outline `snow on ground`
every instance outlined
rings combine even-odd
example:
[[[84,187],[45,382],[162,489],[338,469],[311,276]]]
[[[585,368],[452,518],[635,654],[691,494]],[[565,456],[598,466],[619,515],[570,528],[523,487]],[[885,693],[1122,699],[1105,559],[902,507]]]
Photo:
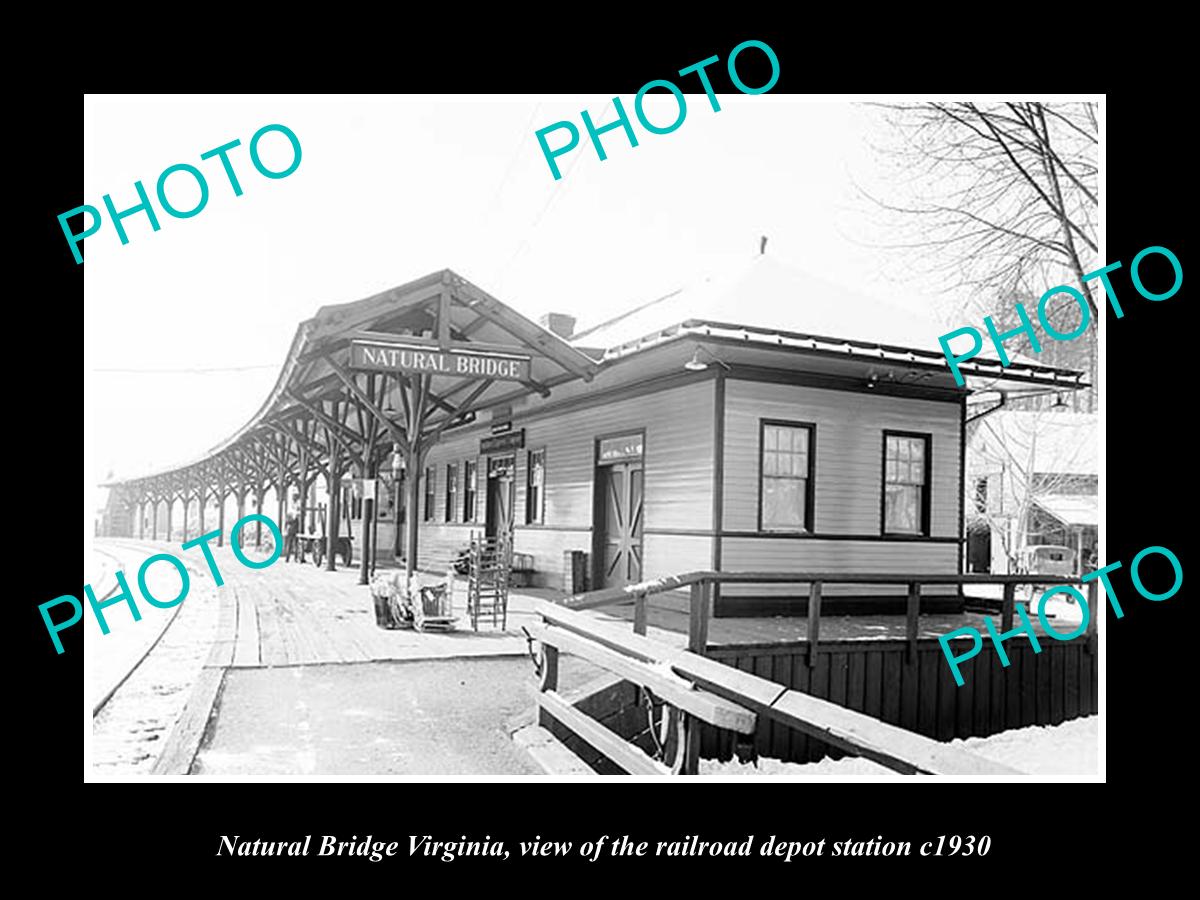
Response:
[[[92,548],[85,562],[85,583],[97,588],[111,583],[112,573],[115,569],[115,562],[113,558]]]
[[[1045,604],[1044,612],[1052,627],[1061,633],[1067,633],[1082,623],[1082,608],[1072,594],[1061,592],[1050,597]],[[1028,585],[1018,585],[1015,599],[1024,606],[1031,619],[1037,620],[1040,599],[1046,591],[1051,589],[1053,585],[1043,585],[1036,589]],[[969,585],[966,590],[968,598],[988,599],[999,602],[1003,595],[1003,586],[997,584]]]
[[[957,739],[950,744],[1032,775],[1092,775],[1098,771],[1098,715],[1071,720],[1056,726],[1034,726],[1006,731],[986,738]],[[820,776],[904,777],[868,760],[858,757],[846,757],[839,760],[826,759],[810,764],[785,763],[774,759],[759,759],[757,767],[752,763],[740,763],[736,759],[723,763],[712,760],[701,760],[700,775],[743,776]]]
[[[118,603],[108,610],[110,633],[104,636],[93,616],[88,615],[84,641],[85,696],[89,709],[115,689],[110,701],[94,717],[90,756],[94,772],[108,774],[150,772],[178,719],[216,639],[221,595],[203,558],[194,560],[182,555],[189,572],[189,592],[180,604],[167,610],[140,603],[141,620],[133,621],[125,603]],[[110,572],[124,571],[131,590],[141,598],[136,576],[142,563],[154,553],[169,549],[171,545],[126,539],[105,541],[100,549],[109,553],[110,576],[104,587],[93,581],[99,597],[117,582]],[[181,578],[173,566],[160,564],[147,569],[146,580],[152,595],[165,602],[179,594]],[[232,565],[218,550],[219,568],[227,572]]]

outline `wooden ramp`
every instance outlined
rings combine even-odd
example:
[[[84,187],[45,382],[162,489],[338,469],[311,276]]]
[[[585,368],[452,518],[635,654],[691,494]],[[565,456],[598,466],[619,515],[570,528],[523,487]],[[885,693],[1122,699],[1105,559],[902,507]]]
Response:
[[[753,735],[763,719],[904,774],[934,774],[964,776],[1016,776],[1021,772],[949,745],[711,659],[626,631],[622,626],[545,602],[538,606],[544,623],[532,632],[542,648],[539,663],[541,681],[537,701],[540,725],[561,738],[563,731],[582,742],[622,772],[637,775],[696,774],[703,726],[736,738]],[[648,728],[633,735],[621,727],[601,722],[556,692],[561,653],[576,655],[614,674],[635,691],[634,717],[643,703]]]

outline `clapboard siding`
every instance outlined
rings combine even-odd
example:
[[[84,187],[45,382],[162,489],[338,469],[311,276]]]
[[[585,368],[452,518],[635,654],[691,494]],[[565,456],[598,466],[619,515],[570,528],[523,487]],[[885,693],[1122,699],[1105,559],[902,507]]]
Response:
[[[956,572],[958,545],[946,543],[827,540],[815,538],[782,539],[743,538],[726,537],[723,542],[723,568],[728,571],[778,571],[871,574],[914,572],[926,574]],[[723,596],[731,599],[740,595],[763,596],[806,596],[807,586],[729,585],[722,588]],[[905,592],[905,587],[831,584],[823,587],[823,596],[887,596]],[[958,593],[955,586],[924,586],[921,593],[929,595],[950,595]]]
[[[723,570],[953,573],[958,571],[958,543],[881,540],[882,453],[884,429],[931,433],[931,537],[959,538],[959,451],[961,406],[953,403],[731,379],[726,389]],[[756,537],[758,519],[761,418],[815,424],[814,537]],[[829,585],[824,593],[827,597],[894,595],[903,588]],[[795,587],[723,587],[724,597],[797,595]],[[820,540],[819,535],[859,535],[872,540]],[[927,588],[929,595],[957,593],[954,588]]]
[[[835,573],[878,573],[910,571],[928,573],[955,572],[957,544],[947,543],[828,540],[809,538],[792,540],[726,537],[724,541],[724,556],[731,571],[779,570],[785,563],[788,571],[821,571]]]
[[[644,570],[647,576],[683,571],[677,567],[706,568],[711,565],[711,536],[653,534],[657,531],[712,529],[713,432],[713,384],[703,381],[597,406],[560,412],[547,417],[513,417],[513,428],[526,428],[525,449],[517,452],[514,550],[532,555],[539,574],[534,584],[561,587],[564,550],[591,550],[592,516],[596,438],[625,431],[644,430],[645,531]],[[420,565],[440,564],[453,548],[465,543],[471,528],[482,529],[486,516],[486,457],[479,457],[480,486],[478,520],[473,526],[444,524],[445,464],[474,458],[487,429],[474,429],[446,440],[430,452],[427,465],[435,467],[435,522],[421,524]],[[526,514],[527,451],[541,448],[546,450],[545,514],[543,527],[524,525]]]
[[[655,578],[699,570],[711,569],[711,537],[705,536],[646,534],[644,538],[644,561],[643,574],[646,579]]]
[[[725,437],[721,568],[727,570],[954,573],[958,570],[960,404],[743,380],[731,376],[726,383]],[[644,576],[653,577],[712,567],[714,383],[707,379],[634,396],[541,414],[536,406],[514,412],[513,427],[526,429],[525,448],[516,454],[515,550],[534,556],[536,586],[561,587],[564,551],[591,551],[596,438],[633,430],[645,430]],[[815,422],[814,537],[758,537],[759,421],[764,418]],[[479,425],[449,437],[428,454],[435,478],[434,522],[421,522],[420,564],[439,569],[486,519],[486,456],[479,456],[479,442],[490,430]],[[952,542],[880,540],[880,501],[882,490],[882,433],[886,428],[932,434],[931,535]],[[477,522],[444,523],[446,462],[461,466],[466,458],[477,458],[480,475]],[[525,525],[528,451],[542,448],[546,454],[545,513],[543,525]],[[895,595],[902,588],[829,586],[827,597]],[[798,590],[786,586],[741,588],[729,586],[723,596],[794,596]],[[461,519],[462,474],[454,519]],[[956,593],[954,588],[929,588],[929,595]]]
[[[726,390],[724,529],[731,531],[756,531],[758,526],[759,420],[765,418],[810,422],[816,424],[814,495],[815,534],[879,534],[882,484],[882,433],[885,429],[932,433],[931,535],[958,538],[959,496],[959,435],[961,408],[957,402],[941,402],[769,383],[729,380]]]
[[[591,553],[591,530],[587,528],[569,531],[545,529],[517,526],[514,536],[514,551],[534,556],[536,574],[532,580],[532,585],[560,589],[564,588],[564,572],[563,556],[565,552],[574,550]]]
[[[431,571],[443,571],[446,567],[469,542],[470,528],[459,526],[446,525],[442,523],[423,523],[420,531],[418,559],[420,568]],[[474,530],[482,530],[482,525],[476,524]],[[402,535],[401,540],[402,547],[404,539]]]

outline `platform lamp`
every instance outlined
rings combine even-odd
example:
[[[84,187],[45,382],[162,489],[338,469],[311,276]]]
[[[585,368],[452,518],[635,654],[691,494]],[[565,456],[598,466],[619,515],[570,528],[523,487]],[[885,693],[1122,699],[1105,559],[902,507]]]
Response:
[[[379,488],[377,480],[374,504],[371,543],[371,570],[374,574],[377,559],[378,541],[378,524],[380,505]],[[391,456],[389,462],[392,475],[392,491],[396,490],[400,475],[405,469],[405,462],[399,442],[393,442]],[[398,526],[398,516],[397,521],[393,524]]]
[[[406,467],[405,459],[399,443],[394,441],[390,461],[392,480],[391,489],[393,493],[391,499],[391,508],[398,511],[402,500],[399,491],[400,478]],[[394,517],[398,537],[399,517],[398,513]]]
[[[703,345],[697,344],[691,360],[684,364],[684,368],[689,371],[703,371],[707,369],[709,364],[700,359],[700,354],[702,350],[715,362],[720,365],[728,371],[731,370],[729,365],[720,359]]]
[[[404,457],[401,451],[401,447],[398,442],[394,442],[390,462],[391,469],[394,480],[398,480],[400,473],[404,471],[405,467]]]

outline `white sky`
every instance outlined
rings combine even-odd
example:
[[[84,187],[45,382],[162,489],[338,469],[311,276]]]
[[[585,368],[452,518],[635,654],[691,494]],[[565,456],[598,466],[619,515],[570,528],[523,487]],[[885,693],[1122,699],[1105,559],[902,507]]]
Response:
[[[207,207],[192,219],[171,219],[153,198],[162,230],[153,233],[144,213],[123,220],[131,242],[122,247],[110,221],[85,242],[85,485],[89,489],[108,475],[133,476],[193,459],[246,423],[272,387],[298,323],[325,304],[351,301],[449,266],[532,319],[549,310],[576,314],[581,328],[704,274],[735,266],[757,252],[759,235],[769,235],[768,254],[823,277],[904,305],[930,305],[935,287],[896,283],[889,275],[897,259],[852,240],[870,233],[852,181],[869,186],[878,166],[865,138],[874,127],[874,112],[842,102],[803,102],[794,97],[721,95],[718,114],[701,94],[688,96],[688,118],[671,135],[650,135],[633,119],[640,146],[632,149],[620,129],[603,135],[608,160],[598,161],[579,119],[585,107],[599,125],[613,118],[609,96],[499,98],[87,97],[85,104],[85,202],[102,209],[106,192],[120,211],[138,202],[132,184],[139,178],[152,198],[159,173],[174,163],[189,162],[205,173],[211,193]],[[299,136],[304,160],[292,176],[271,181],[254,170],[247,150],[252,133],[267,123],[284,123]],[[580,148],[558,159],[564,178],[554,182],[534,132],[561,119],[573,120],[582,132]],[[230,154],[245,194],[235,198],[217,159],[200,161],[200,154],[236,138],[243,144]],[[281,170],[291,158],[285,137],[272,133],[261,144],[266,165]],[[187,210],[198,196],[187,175],[173,175],[167,185],[175,206]],[[645,107],[653,123],[674,119],[675,101],[666,95]],[[262,365],[245,371],[186,374],[155,371]],[[632,97],[621,96],[632,118]]]

